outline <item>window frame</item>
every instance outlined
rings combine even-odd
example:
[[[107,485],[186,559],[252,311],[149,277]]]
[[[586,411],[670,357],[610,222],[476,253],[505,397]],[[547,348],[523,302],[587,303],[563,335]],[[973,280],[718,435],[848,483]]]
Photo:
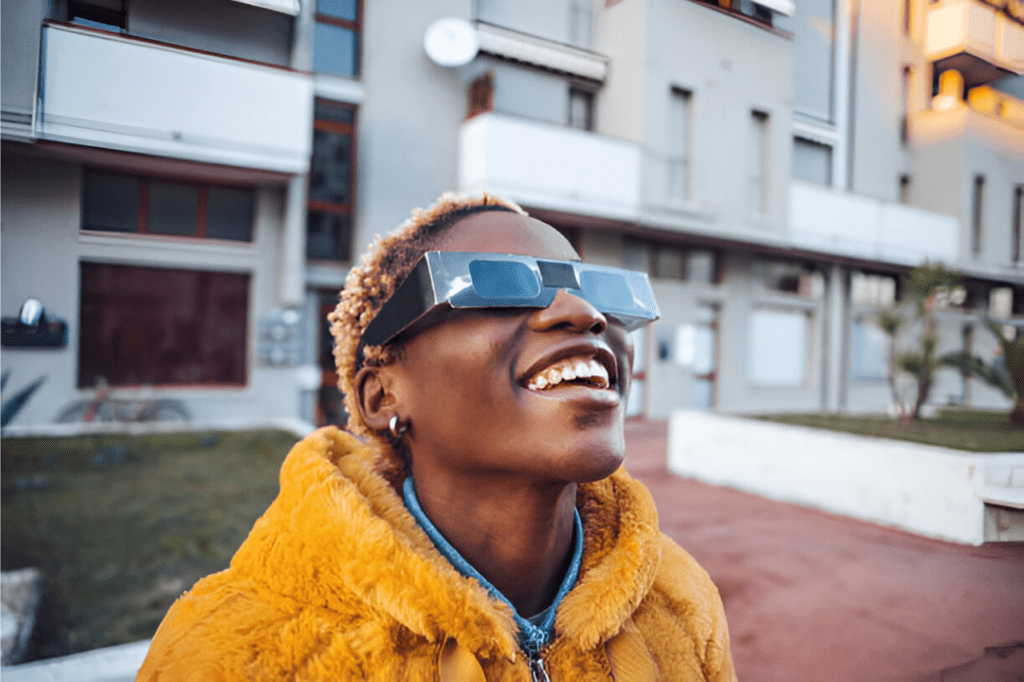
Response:
[[[319,12],[319,4],[317,0],[313,0],[314,6],[314,23],[324,24],[339,28],[350,30],[355,34],[356,42],[353,73],[351,76],[345,76],[323,72],[327,75],[352,78],[356,79],[360,78],[362,62],[361,54],[362,46],[363,0],[355,0],[356,5],[355,20],[348,20]]]
[[[119,170],[112,170],[100,167],[83,166],[80,196],[80,231],[91,234],[143,235],[149,237],[191,240],[229,244],[256,244],[256,187],[229,183],[202,181],[170,175],[139,175]],[[86,193],[85,186],[85,176],[90,173],[131,179],[138,181],[138,222],[136,231],[124,231],[93,229],[84,226]],[[197,193],[196,235],[179,235],[148,231],[149,188],[152,183],[163,183],[195,188]],[[252,194],[252,219],[248,240],[226,239],[206,236],[208,220],[208,193],[211,188],[222,188],[244,190]]]
[[[690,89],[673,86],[670,90],[669,108],[671,120],[669,126],[669,148],[667,176],[668,194],[670,200],[691,201],[693,196],[692,177],[693,138],[694,92]],[[673,182],[672,164],[680,163],[681,175],[681,184]],[[675,153],[673,141],[678,133],[682,148],[680,155]],[[682,112],[683,120],[679,120],[676,114]]]
[[[306,201],[306,220],[307,238],[305,254],[307,262],[332,264],[352,262],[352,247],[355,230],[354,226],[356,181],[358,168],[358,139],[357,132],[359,109],[358,105],[322,98],[315,98],[313,129],[350,136],[351,144],[351,160],[350,164],[348,202],[331,202],[309,199],[309,178],[307,178]],[[349,243],[347,247],[347,257],[339,260],[309,256],[308,242],[308,217],[311,212],[324,213],[335,216],[347,216],[350,221]],[[352,111],[352,122],[348,123],[322,118],[316,118],[316,109],[317,105]]]
[[[85,286],[86,272],[89,268],[116,270],[154,271],[166,274],[175,273],[187,273],[201,281],[223,277],[237,278],[239,284],[244,284],[244,310],[236,321],[241,321],[237,343],[224,345],[236,349],[238,355],[233,359],[241,371],[241,376],[229,381],[157,381],[136,383],[115,378],[109,371],[88,377],[86,373],[93,369],[95,362],[87,362],[84,357],[99,338],[92,338],[79,342],[76,375],[76,386],[80,389],[92,388],[96,376],[104,376],[112,387],[125,388],[150,387],[164,389],[221,389],[244,390],[250,385],[251,373],[251,352],[250,329],[254,310],[253,293],[254,273],[250,271],[232,271],[182,267],[169,267],[119,262],[107,262],[89,259],[79,260],[78,269],[80,285],[78,308],[80,318],[86,320],[92,315],[83,309],[89,305],[102,305],[102,299],[87,300],[87,296],[102,295],[108,292],[95,292]],[[82,324],[82,334],[102,334],[102,330],[91,324]],[[142,328],[160,316],[148,317],[131,317],[137,323],[141,320]],[[117,359],[122,371],[130,373],[134,368],[124,366],[125,358],[119,355]],[[191,319],[201,323],[205,317],[201,315],[191,315]],[[208,341],[208,337],[199,336],[197,343]],[[213,305],[218,300],[202,297]],[[209,359],[201,352],[198,359]],[[213,333],[204,327],[204,333]],[[151,349],[142,353],[153,353]],[[126,329],[134,329],[129,325]],[[170,331],[172,337],[175,330]]]
[[[596,90],[591,87],[574,82],[570,82],[567,92],[567,102],[566,123],[568,127],[586,132],[594,132],[596,121]],[[575,125],[573,118],[573,105],[574,97],[583,100],[585,107],[585,115],[584,126]]]
[[[757,170],[753,165],[754,158],[748,157],[748,166],[747,170],[748,178],[748,212],[753,215],[766,216],[770,214],[770,186],[771,116],[769,112],[765,110],[755,108],[750,110],[748,119],[751,138],[748,142],[749,146],[747,151],[748,155],[752,155],[759,141],[760,150]],[[758,191],[758,196],[753,194],[755,186]],[[759,139],[754,138],[755,130]]]

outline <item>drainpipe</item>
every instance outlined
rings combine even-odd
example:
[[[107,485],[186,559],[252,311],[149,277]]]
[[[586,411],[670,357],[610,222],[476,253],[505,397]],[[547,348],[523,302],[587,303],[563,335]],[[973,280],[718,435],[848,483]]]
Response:
[[[860,13],[860,0],[850,0],[850,26],[849,91],[847,137],[847,176],[846,189],[850,191],[854,190],[854,176],[856,107],[857,72]]]

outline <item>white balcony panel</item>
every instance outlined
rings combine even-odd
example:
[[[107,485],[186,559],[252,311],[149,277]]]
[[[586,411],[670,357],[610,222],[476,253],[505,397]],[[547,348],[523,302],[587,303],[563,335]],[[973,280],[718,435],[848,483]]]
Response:
[[[48,26],[44,29],[44,55],[41,78],[41,101],[36,133],[44,139],[146,154],[292,173],[306,171],[310,152],[313,90],[312,77],[286,70],[68,27]]]
[[[849,257],[868,259],[913,266],[925,261],[951,263],[957,259],[959,222],[953,217],[816,185],[794,181],[791,185],[789,227],[792,246]]]
[[[997,9],[979,0],[944,0],[940,3],[928,5],[925,34],[925,57],[931,61],[951,56],[962,52],[970,54],[998,67],[1018,73],[1024,72],[1024,27]]]
[[[576,129],[490,113],[477,116],[462,124],[460,135],[459,188],[465,192],[490,191],[529,206],[589,215],[617,218],[636,218],[639,209],[641,152],[636,145]]]

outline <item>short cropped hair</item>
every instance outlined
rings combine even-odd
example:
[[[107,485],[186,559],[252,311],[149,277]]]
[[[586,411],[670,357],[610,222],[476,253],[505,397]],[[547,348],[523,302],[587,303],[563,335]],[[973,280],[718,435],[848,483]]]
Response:
[[[362,357],[357,357],[359,341],[364,330],[423,255],[433,247],[450,228],[469,215],[487,211],[506,211],[526,215],[524,211],[514,203],[486,193],[471,197],[446,193],[426,210],[416,209],[403,224],[383,238],[379,237],[362,257],[362,263],[350,272],[335,309],[328,317],[335,342],[334,353],[338,376],[338,387],[342,391],[348,416],[347,431],[375,441],[383,448],[384,455],[397,455],[397,443],[386,433],[375,432],[362,419],[358,405],[359,398],[355,384],[355,375],[362,366],[385,366],[400,357],[401,347],[394,345],[365,346],[362,350]],[[397,469],[403,468],[401,461],[392,461]],[[398,476],[401,472],[396,470],[388,473]]]

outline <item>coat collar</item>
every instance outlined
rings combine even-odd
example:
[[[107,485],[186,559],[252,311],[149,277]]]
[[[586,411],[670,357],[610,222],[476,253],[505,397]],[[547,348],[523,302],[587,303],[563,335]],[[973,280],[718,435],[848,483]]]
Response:
[[[452,636],[481,659],[515,658],[518,647],[512,609],[490,597],[478,582],[465,578],[443,558],[403,504],[401,497],[376,470],[376,453],[348,434],[327,426],[296,444],[281,469],[281,492],[232,560],[232,570],[265,588],[311,605],[345,613],[363,609],[390,619],[431,642],[443,642]],[[584,525],[584,552],[578,584],[562,601],[555,620],[555,632],[587,650],[617,634],[651,587],[660,558],[656,511],[649,493],[621,469],[607,479],[578,487],[577,504]]]

